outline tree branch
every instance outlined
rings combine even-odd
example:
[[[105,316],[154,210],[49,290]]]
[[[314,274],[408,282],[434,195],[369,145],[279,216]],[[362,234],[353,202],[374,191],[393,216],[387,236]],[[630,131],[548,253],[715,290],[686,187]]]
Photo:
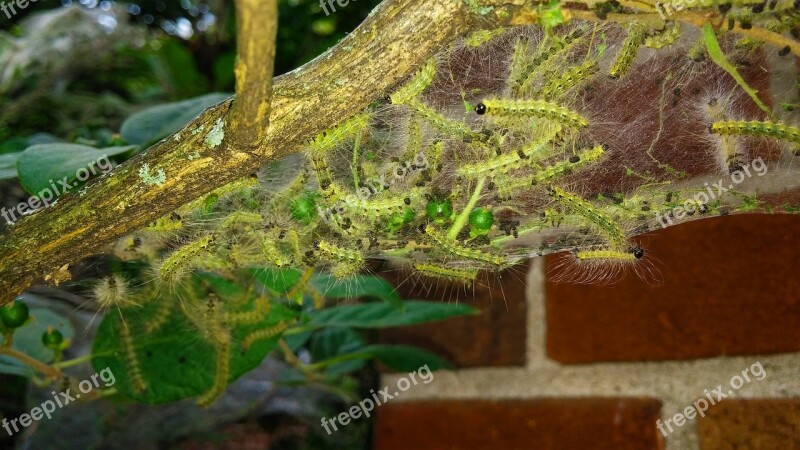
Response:
[[[278,21],[277,0],[236,0],[237,20],[237,59],[235,68],[236,80],[236,92],[246,94],[239,95],[232,107],[227,121],[229,138],[237,148],[255,148],[263,144],[266,138],[268,127]]]
[[[269,20],[256,18],[272,9],[260,0],[238,0],[240,33],[254,33],[260,37],[239,39],[240,58],[237,64],[237,87],[242,102],[229,99],[208,109],[183,129],[90,184],[80,192],[65,196],[55,205],[22,220],[0,239],[0,305],[9,301],[37,280],[57,283],[69,279],[68,265],[86,256],[102,252],[118,238],[133,231],[218,187],[254,172],[269,162],[302,150],[310,137],[341,122],[388,92],[438,51],[459,36],[477,29],[529,24],[538,21],[538,6],[549,2],[534,0],[386,0],[353,32],[332,49],[302,67],[275,79],[271,105],[267,102],[274,50],[259,43],[268,37]],[[601,0],[586,0],[563,7],[566,17],[594,16],[586,10]],[[162,171],[165,176],[164,182],[154,183],[151,174]],[[655,14],[630,15],[641,19]],[[680,13],[673,19],[682,20]]]

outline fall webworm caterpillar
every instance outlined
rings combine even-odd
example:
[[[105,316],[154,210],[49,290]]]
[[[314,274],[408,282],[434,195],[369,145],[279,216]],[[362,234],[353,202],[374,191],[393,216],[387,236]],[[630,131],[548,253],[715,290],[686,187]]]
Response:
[[[457,256],[493,265],[499,267],[503,266],[505,261],[502,256],[493,254],[476,249],[463,246],[454,241],[447,239],[445,235],[430,225],[425,226],[425,233],[432,238],[437,245],[447,252]]]
[[[413,267],[424,276],[447,279],[453,281],[457,281],[466,283],[470,283],[474,281],[478,274],[478,270],[466,268],[463,269],[446,267],[430,263],[416,263]]]
[[[659,49],[671,45],[679,39],[681,34],[681,26],[679,21],[670,21],[662,31],[655,35],[647,37],[644,43],[647,48]]]
[[[791,142],[800,143],[800,128],[780,123],[765,121],[719,121],[714,123],[709,127],[712,133],[724,135],[738,135],[761,136],[783,139]]]
[[[436,74],[436,67],[434,59],[430,59],[409,82],[401,87],[389,96],[392,104],[397,105],[407,103],[416,97],[429,86]]]
[[[519,178],[510,178],[496,182],[498,192],[500,197],[511,197],[514,193],[532,186],[540,185],[569,174],[586,165],[596,162],[605,154],[603,146],[598,145],[590,149],[583,150],[580,154],[565,161],[560,162],[535,172],[531,175]]]
[[[252,332],[245,337],[242,344],[242,352],[246,352],[255,341],[271,338],[285,331],[288,327],[288,323],[283,321],[282,321],[274,326]]]
[[[307,150],[313,155],[325,155],[339,144],[361,132],[368,127],[371,115],[367,112],[362,112],[345,121],[341,124],[330,130],[325,131],[317,135],[308,145]]]
[[[214,380],[211,388],[197,399],[197,404],[202,407],[208,406],[221,396],[227,387],[230,373],[231,337],[227,332],[222,332],[215,338],[214,343],[216,366]]]
[[[593,60],[589,60],[578,66],[573,67],[567,70],[559,76],[550,80],[542,89],[538,96],[549,101],[555,98],[559,97],[572,88],[595,74],[599,70],[599,66],[597,62]]]
[[[434,109],[417,100],[413,99],[408,101],[408,106],[412,107],[416,113],[428,123],[446,134],[478,140],[484,139],[486,137],[472,130],[465,124],[461,122],[452,120],[444,116]]]
[[[215,241],[212,235],[207,235],[186,244],[176,249],[168,256],[160,262],[157,272],[160,279],[164,281],[176,281],[183,276],[183,269],[190,266],[196,258],[200,257]]]
[[[128,369],[130,378],[134,389],[138,392],[142,392],[147,389],[147,385],[142,375],[138,358],[131,334],[127,324],[120,318],[118,323],[121,337],[121,344],[126,367]]]
[[[602,230],[610,242],[614,244],[616,248],[622,248],[627,244],[627,239],[619,224],[607,215],[596,208],[588,202],[579,197],[567,192],[560,188],[553,186],[550,190],[551,195],[560,203],[574,212],[582,216]]]
[[[570,49],[573,45],[577,43],[587,30],[586,25],[580,25],[563,37],[553,36],[549,45],[545,47],[532,59],[524,64],[520,70],[516,79],[509,80],[513,94],[517,95],[528,89],[537,72],[537,69],[546,65],[551,60]]]
[[[646,27],[642,23],[636,22],[632,22],[628,28],[628,34],[623,42],[622,47],[609,71],[609,75],[613,78],[619,78],[625,74],[631,66],[644,39],[646,31]]]
[[[532,116],[559,122],[568,127],[579,128],[588,125],[587,121],[583,116],[564,107],[558,104],[542,100],[522,100],[500,99],[487,99],[476,105],[475,111],[478,115],[501,116]]]
[[[495,37],[505,33],[506,29],[504,28],[500,28],[493,30],[480,30],[473,32],[468,36],[464,39],[464,44],[469,47],[478,47],[490,41]]]
[[[113,307],[124,307],[137,304],[131,300],[131,293],[127,281],[120,275],[114,274],[111,276],[103,279],[94,286],[93,295],[98,305],[103,311],[107,311]]]
[[[544,136],[537,140],[524,146],[520,149],[493,157],[485,161],[462,165],[457,170],[457,174],[469,178],[479,178],[487,175],[496,176],[501,173],[508,177],[508,171],[522,167],[524,165],[531,165],[535,166],[535,162],[545,158],[551,153],[551,142],[561,131],[561,126],[557,125],[548,130]]]
[[[347,264],[349,266],[354,266],[363,267],[364,263],[364,257],[360,252],[343,248],[323,240],[317,244],[316,248],[322,258],[330,261]]]

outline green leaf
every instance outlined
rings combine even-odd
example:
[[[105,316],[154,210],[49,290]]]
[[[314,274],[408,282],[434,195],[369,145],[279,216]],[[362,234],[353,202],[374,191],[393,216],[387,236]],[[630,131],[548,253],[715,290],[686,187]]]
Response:
[[[360,336],[354,330],[347,328],[331,328],[329,329],[324,329],[314,334],[310,343],[309,350],[314,361],[319,361],[331,358],[345,354],[355,352],[364,347],[364,343]],[[328,366],[327,371],[332,375],[342,375],[352,372],[361,368],[365,363],[365,359],[353,359]]]
[[[143,147],[158,141],[176,132],[196,118],[207,108],[221,102],[232,94],[216,93],[211,93],[196,98],[150,107],[132,115],[122,123],[120,134],[125,141],[131,144],[139,145]]]
[[[64,193],[67,189],[58,182],[66,177],[70,190],[80,185],[79,175],[85,181],[90,176],[99,175],[112,169],[109,157],[126,153],[135,148],[131,146],[98,148],[75,144],[61,143],[53,144],[40,144],[29,147],[20,155],[17,161],[17,171],[22,185],[29,194],[36,195],[46,189],[53,191],[51,185],[55,185],[57,192],[55,198]]]
[[[435,354],[419,348],[411,346],[399,345],[395,346],[387,345],[373,345],[362,348],[359,352],[374,358],[393,370],[399,372],[410,372],[415,371],[424,366],[426,366],[432,371],[443,369],[453,369],[452,365],[442,358]]]
[[[330,274],[322,273],[313,275],[311,284],[327,298],[334,299],[353,299],[365,297],[373,297],[388,302],[396,308],[402,308],[403,302],[393,285],[384,279],[376,276],[361,275],[352,277],[344,281],[338,280]]]
[[[561,10],[558,0],[553,0],[545,7],[540,6],[539,19],[539,24],[546,29],[553,28],[561,24],[565,23],[565,19]]]
[[[74,334],[73,327],[68,319],[46,308],[32,308],[30,312],[32,320],[18,329],[14,332],[12,348],[45,363],[50,363],[54,357],[54,352],[42,344],[42,336],[49,326],[61,331],[65,338],[72,338]],[[9,356],[2,355],[0,359],[0,373],[7,373],[25,376],[30,376],[35,373],[28,366]],[[25,294],[22,298],[32,296],[29,294]]]
[[[126,358],[126,351],[123,324],[119,314],[113,313],[106,316],[98,328],[94,343],[92,364],[98,371],[108,367],[115,374],[117,381],[115,386],[123,395],[142,402],[153,404],[164,403],[204,394],[213,386],[217,367],[216,349],[206,332],[207,328],[201,329],[184,314],[177,298],[162,297],[155,299],[142,307],[124,309],[124,322],[129,327],[133,348],[142,378],[146,385],[146,390],[138,391],[134,386],[131,364]],[[258,323],[230,325],[232,342],[229,360],[229,384],[257,366],[277,345],[281,332],[270,338],[257,340],[245,351],[241,344],[251,332],[272,328],[279,323],[294,320],[296,313],[279,303],[272,303],[267,314]],[[144,327],[158,312],[162,302],[175,302],[172,311],[166,323],[155,331],[145,334]],[[248,299],[222,298],[217,307],[224,307],[227,312],[255,311],[255,297]],[[183,299],[183,303],[200,301],[195,299]],[[228,305],[235,305],[236,309],[228,310]]]
[[[451,304],[428,301],[405,301],[401,310],[388,303],[380,302],[341,306],[312,312],[309,313],[310,321],[307,326],[319,327],[385,328],[390,327],[411,325],[442,320],[453,317],[478,314],[478,309],[465,304]]]
[[[774,117],[774,113],[761,101],[757,95],[757,91],[750,87],[737,70],[726,58],[721,49],[714,30],[710,23],[706,23],[703,27],[703,36],[710,56],[714,63],[729,73],[739,85],[746,92],[757,105],[771,117]]]
[[[298,281],[302,275],[302,271],[295,269],[285,269],[266,268],[262,269],[253,270],[253,278],[268,288],[281,294],[287,293]]]

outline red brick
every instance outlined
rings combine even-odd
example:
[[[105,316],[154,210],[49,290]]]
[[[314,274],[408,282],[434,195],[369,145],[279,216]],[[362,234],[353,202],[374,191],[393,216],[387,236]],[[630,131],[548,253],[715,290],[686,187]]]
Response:
[[[800,450],[800,399],[749,399],[747,400],[725,400],[709,409],[706,417],[698,421],[697,430],[702,450],[754,449],[765,450]]]
[[[630,274],[621,282],[610,286],[547,283],[546,288],[547,330],[547,351],[550,357],[562,363],[584,363],[598,361],[621,361],[687,359],[725,355],[745,355],[800,351],[800,279],[796,263],[799,255],[800,216],[739,215],[697,221],[658,231],[639,240],[647,251],[646,257],[656,257],[664,285],[651,286]],[[550,256],[547,260],[548,269],[552,269],[558,257]]]
[[[660,408],[659,400],[645,398],[583,398],[579,399],[547,399],[492,401],[483,400],[391,403],[378,407],[374,442],[376,450],[442,450],[462,450],[569,449],[618,450],[631,449],[642,450],[663,448],[663,442],[655,426]]]
[[[419,299],[435,301],[456,301],[465,302],[480,309],[481,314],[477,316],[449,319],[445,321],[417,326],[384,330],[380,334],[380,342],[387,344],[398,344],[419,346],[443,356],[457,367],[521,366],[525,364],[526,336],[526,319],[527,309],[524,280],[529,266],[525,264],[502,272],[499,276],[495,274],[487,274],[470,289],[455,286],[418,283],[415,288],[413,281],[402,282],[402,277],[396,273],[386,275],[396,286],[404,299]]]

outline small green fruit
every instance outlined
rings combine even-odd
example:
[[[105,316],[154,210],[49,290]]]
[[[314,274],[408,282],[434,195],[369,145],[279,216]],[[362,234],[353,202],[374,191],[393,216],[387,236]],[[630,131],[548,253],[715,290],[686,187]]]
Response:
[[[59,330],[52,328],[48,328],[42,336],[42,342],[46,347],[55,350],[59,350],[63,341],[63,334]]]
[[[438,199],[432,199],[427,203],[426,212],[427,216],[434,221],[440,223],[444,222],[450,218],[453,212],[452,203],[449,199],[444,200]]]
[[[26,304],[20,301],[15,301],[1,308],[0,309],[0,321],[8,328],[14,329],[24,324],[29,319],[29,310]]]
[[[491,228],[494,222],[493,213],[489,210],[482,208],[476,208],[470,213],[469,217],[469,221],[472,227],[476,232],[483,233],[488,232]]]

